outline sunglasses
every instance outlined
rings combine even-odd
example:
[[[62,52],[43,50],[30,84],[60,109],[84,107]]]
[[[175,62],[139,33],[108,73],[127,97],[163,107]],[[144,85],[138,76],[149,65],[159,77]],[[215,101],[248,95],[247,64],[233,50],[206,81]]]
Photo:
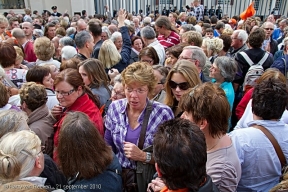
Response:
[[[269,30],[273,31],[275,29],[271,28],[264,28],[265,30]]]
[[[170,88],[172,89],[176,89],[178,85],[179,89],[184,90],[186,90],[190,88],[190,86],[188,82],[179,83],[179,84],[175,82],[170,80],[169,83]]]

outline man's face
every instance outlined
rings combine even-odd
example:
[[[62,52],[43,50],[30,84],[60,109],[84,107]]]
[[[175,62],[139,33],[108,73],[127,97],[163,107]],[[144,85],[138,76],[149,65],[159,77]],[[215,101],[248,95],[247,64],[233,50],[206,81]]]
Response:
[[[87,26],[88,25],[84,22],[79,24],[78,24],[77,28],[77,32],[83,31],[86,30]]]
[[[90,33],[91,37],[90,39],[86,44],[86,45],[88,49],[90,54],[92,54],[94,46],[94,42],[93,37]]]
[[[41,27],[42,24],[39,19],[34,19],[33,23],[36,24],[40,25]]]
[[[280,22],[279,25],[280,30],[283,31],[284,31],[284,29],[287,25],[286,26],[286,22]]]
[[[272,34],[274,30],[274,24],[270,22],[267,22],[264,27],[264,31],[265,31],[266,38],[269,38]]]
[[[26,22],[25,21],[22,25],[22,28],[25,34],[25,36],[29,36],[33,34],[33,26],[30,24]]]
[[[53,9],[53,12],[56,13],[57,13],[57,9]]]
[[[49,27],[48,30],[47,35],[48,33],[48,38],[52,39],[53,38],[55,37],[56,33],[56,27]]]
[[[238,33],[234,32],[231,37],[232,41],[231,43],[231,47],[235,48],[233,49],[238,49],[239,48],[243,45],[243,41],[239,39],[238,38]]]
[[[17,21],[13,21],[13,23],[11,25],[11,29],[17,28],[21,27],[19,25],[19,22]]]

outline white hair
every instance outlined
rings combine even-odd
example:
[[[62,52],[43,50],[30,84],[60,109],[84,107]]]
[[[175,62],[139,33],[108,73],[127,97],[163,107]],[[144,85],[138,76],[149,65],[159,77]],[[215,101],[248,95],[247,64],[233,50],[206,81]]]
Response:
[[[61,58],[67,60],[73,58],[77,53],[76,47],[75,49],[73,46],[64,46],[61,50]]]
[[[246,43],[246,42],[248,38],[248,34],[245,30],[239,29],[240,30],[235,30],[233,33],[239,34],[237,36],[237,38],[242,40],[243,44]]]
[[[120,32],[117,31],[113,33],[110,38],[111,39],[114,44],[116,40],[116,39],[123,36],[122,35]]]
[[[202,33],[202,29],[200,25],[195,25],[194,27],[198,33],[199,32],[201,35]]]

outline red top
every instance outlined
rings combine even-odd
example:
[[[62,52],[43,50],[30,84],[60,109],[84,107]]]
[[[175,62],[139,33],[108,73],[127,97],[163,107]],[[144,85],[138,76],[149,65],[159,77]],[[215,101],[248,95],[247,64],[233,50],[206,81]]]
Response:
[[[29,62],[36,62],[37,58],[34,52],[33,43],[29,41],[28,41],[25,46],[24,49],[25,54],[25,58],[24,59]]]
[[[250,90],[246,92],[246,93],[243,97],[239,103],[236,108],[236,111],[235,112],[238,119],[239,120],[243,115],[245,111],[247,105],[252,97],[252,95],[254,88],[251,88]]]
[[[94,123],[100,134],[104,137],[104,129],[102,117],[98,108],[86,93],[85,94],[79,97],[71,106],[67,108],[62,116],[59,120],[54,126],[55,131],[54,140],[54,148],[53,157],[54,161],[58,164],[58,156],[57,149],[59,142],[59,135],[62,124],[67,112],[73,111],[77,111],[82,112],[88,115],[91,121]]]
[[[169,190],[166,186],[160,191],[163,192],[188,192],[189,191],[188,188],[179,189],[175,190]]]
[[[172,30],[170,34],[166,39],[164,35],[159,35],[158,38],[157,38],[160,43],[164,48],[165,49],[166,49],[175,45],[179,44],[180,42],[180,36],[176,33],[173,31]]]

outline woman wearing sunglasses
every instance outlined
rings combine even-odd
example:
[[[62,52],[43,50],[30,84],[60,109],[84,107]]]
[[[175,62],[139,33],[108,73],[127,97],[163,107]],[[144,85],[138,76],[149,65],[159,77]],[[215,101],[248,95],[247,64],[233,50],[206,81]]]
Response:
[[[180,109],[178,108],[178,104],[182,96],[186,91],[187,89],[192,88],[199,84],[201,84],[201,81],[199,77],[198,71],[196,67],[192,62],[185,60],[179,60],[170,71],[167,77],[167,80],[165,86],[166,92],[166,96],[165,101],[164,103],[170,107],[174,113],[175,117],[179,116],[182,114]]]

